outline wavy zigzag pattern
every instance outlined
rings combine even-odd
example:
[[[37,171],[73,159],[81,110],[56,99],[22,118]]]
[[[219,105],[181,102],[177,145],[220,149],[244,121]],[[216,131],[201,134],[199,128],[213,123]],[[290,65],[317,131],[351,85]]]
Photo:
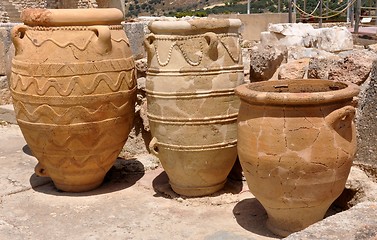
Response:
[[[27,123],[21,120],[19,121],[28,144],[32,147],[34,146],[37,151],[43,146],[43,149],[52,149],[59,150],[62,152],[69,150],[73,152],[83,152],[77,156],[85,155],[107,149],[107,146],[125,142],[132,125],[132,121],[127,122],[127,120],[122,121],[118,121],[118,124],[113,124],[113,126],[103,128],[95,127],[88,131],[84,134],[78,130],[78,127],[86,128],[86,126],[76,126],[65,132],[65,136],[56,137],[52,131],[59,131],[53,126],[43,131],[36,131],[36,129],[30,129]],[[110,124],[115,121],[115,119],[107,122]],[[122,129],[119,129],[121,125]]]
[[[132,71],[135,67],[133,56],[128,58],[103,60],[92,62],[65,63],[34,63],[26,62],[14,59],[12,61],[12,73],[30,76],[47,76],[51,77],[56,76],[56,77],[81,75],[88,74],[94,74],[98,73],[111,72]]]
[[[37,158],[42,164],[47,166],[50,165],[54,168],[59,169],[59,168],[70,169],[72,172],[72,165],[79,169],[85,168],[88,164],[94,163],[101,169],[106,172],[116,159],[116,158],[119,153],[119,148],[107,152],[103,151],[99,153],[91,154],[86,155],[88,156],[79,156],[81,157],[74,156],[70,157],[66,156],[51,156],[47,155],[46,158],[42,157]],[[39,155],[39,151],[34,154]],[[48,160],[48,164],[44,163]],[[63,170],[66,171],[68,170]]]
[[[100,73],[95,77],[93,81],[85,81],[83,77],[79,76],[74,76],[68,81],[68,85],[64,84],[56,78],[49,78],[47,82],[43,85],[39,86],[37,78],[27,78],[24,84],[23,77],[24,76],[18,75],[15,76],[13,81],[11,81],[11,89],[16,92],[19,89],[24,92],[28,91],[31,94],[36,94],[40,96],[45,95],[47,91],[51,88],[55,89],[57,93],[61,96],[67,96],[71,95],[74,90],[78,90],[87,95],[93,94],[102,82],[106,84],[109,90],[113,92],[119,91],[124,82],[130,87],[135,85],[134,76],[127,77],[128,73],[123,71],[119,73],[117,80],[114,84],[113,81],[108,75],[104,73]],[[33,90],[29,90],[33,85],[36,88]]]
[[[50,38],[45,39],[42,41],[38,43],[35,39],[39,39],[33,37],[30,31],[26,31],[25,34],[25,35],[30,41],[33,45],[37,47],[41,47],[48,42],[50,42],[57,46],[61,48],[65,48],[71,46],[72,46],[82,51],[86,50],[88,46],[93,40],[91,39],[96,38],[98,37],[96,35],[93,31],[90,35],[86,41],[81,45],[80,46],[70,41],[68,37],[65,42],[58,42],[57,40]],[[126,39],[115,39],[111,38],[113,41],[118,42],[118,43],[124,41],[128,46],[129,44]]]
[[[104,104],[92,111],[82,106],[74,106],[66,109],[61,113],[56,112],[52,107],[46,104],[41,105],[36,108],[32,111],[29,111],[25,106],[23,102],[17,101],[15,103],[15,108],[18,119],[21,119],[25,121],[36,122],[48,124],[70,124],[96,121],[121,116],[131,111],[133,106],[130,102],[125,99],[124,103],[119,107],[110,102],[111,103]]]

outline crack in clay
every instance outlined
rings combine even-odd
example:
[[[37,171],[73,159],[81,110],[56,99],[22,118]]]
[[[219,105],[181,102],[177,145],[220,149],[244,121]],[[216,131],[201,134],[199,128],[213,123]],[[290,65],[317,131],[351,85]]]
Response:
[[[311,124],[313,128],[314,127],[316,126],[308,119],[306,119],[308,118],[304,116],[304,120],[305,120]]]
[[[284,116],[283,121],[284,119],[283,128],[283,132],[284,136],[285,144],[286,149],[288,149],[288,142],[286,132],[286,116],[285,107],[283,107],[283,116],[284,114],[283,118]]]
[[[287,130],[290,132],[298,131],[299,130],[304,130],[302,129],[306,130],[309,130],[313,128],[305,127],[300,127],[298,128]]]
[[[316,137],[315,138],[311,145],[311,148],[314,144],[318,139],[321,132],[318,128],[318,130],[319,130]]]
[[[329,166],[323,163],[317,162],[311,162],[311,164],[323,166],[327,168],[329,168]]]

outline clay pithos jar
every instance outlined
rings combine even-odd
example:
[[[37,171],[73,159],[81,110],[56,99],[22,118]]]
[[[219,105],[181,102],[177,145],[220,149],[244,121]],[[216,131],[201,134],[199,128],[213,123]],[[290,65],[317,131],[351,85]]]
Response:
[[[239,38],[239,29],[241,22],[237,19],[196,19],[187,21],[154,21],[149,24],[149,28],[152,33],[146,37],[145,44],[148,55],[148,67],[146,89],[148,106],[147,110],[151,131],[153,138],[150,145],[150,149],[160,160],[164,169],[168,175],[171,187],[176,193],[187,196],[199,196],[211,194],[221,189],[224,185],[237,156],[237,118],[240,100],[234,95],[234,88],[243,82],[243,68]]]
[[[355,85],[350,83],[310,79],[312,80],[289,80],[269,81],[242,85],[236,88],[236,93],[241,99],[241,103],[238,121],[238,152],[243,170],[250,190],[256,198],[264,207],[268,215],[267,226],[272,232],[281,236],[286,236],[293,232],[301,230],[323,218],[330,205],[343,191],[352,163],[356,148],[356,137],[355,126],[353,122],[356,102],[352,99],[359,93],[359,88]]]
[[[39,162],[35,169],[37,175],[50,177],[58,189],[71,192],[87,191],[95,188],[101,184],[107,171],[111,168],[126,141],[132,125],[134,113],[135,87],[134,61],[127,38],[120,23],[123,19],[123,13],[116,9],[25,9],[20,16],[25,25],[18,25],[12,31],[12,38],[16,52],[12,62],[12,69],[10,86],[18,123],[29,147]]]

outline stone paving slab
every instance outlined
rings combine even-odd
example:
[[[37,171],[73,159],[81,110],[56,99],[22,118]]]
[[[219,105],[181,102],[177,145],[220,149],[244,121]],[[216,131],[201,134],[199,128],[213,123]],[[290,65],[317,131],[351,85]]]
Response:
[[[37,161],[31,154],[17,125],[0,126],[0,239],[33,239],[44,240],[57,238],[62,239],[177,239],[233,240],[254,239],[279,239],[267,230],[265,224],[267,217],[265,210],[249,191],[245,182],[229,180],[223,190],[211,196],[198,198],[184,198],[174,193],[169,186],[166,174],[160,166],[154,170],[143,171],[148,166],[144,155],[140,158],[136,157],[131,160],[118,159],[114,166],[108,173],[102,186],[93,191],[75,194],[58,191],[49,178],[39,178],[34,173],[34,167]],[[297,233],[290,235],[287,239],[377,239],[377,202],[363,202],[347,211],[336,214],[330,209],[327,214],[327,218]]]
[[[28,148],[20,130],[17,125],[9,125],[7,126],[0,126],[0,196],[2,196],[16,193],[31,189],[31,177],[33,177],[33,169],[37,162],[37,161],[31,154]],[[39,178],[32,182],[32,185],[37,186],[45,184],[50,181],[49,179]]]
[[[15,116],[14,109],[12,104],[7,104],[9,105],[0,105],[0,121],[3,121],[14,124],[17,124],[16,118]]]
[[[103,185],[97,189],[86,193],[66,193],[57,190],[49,179],[37,177],[34,173],[34,167],[37,161],[30,153],[17,125],[0,126],[0,239],[71,239],[196,239],[273,239],[277,238],[265,228],[266,212],[241,182],[235,183],[229,183],[223,191],[211,197],[193,198],[184,198],[172,195],[167,189],[168,181],[165,172],[160,168],[143,172],[130,172],[125,160],[119,159],[113,168],[109,172]],[[137,164],[137,157],[132,164]],[[162,193],[156,190],[163,189]]]
[[[329,217],[299,232],[292,234],[284,239],[291,240],[335,240],[342,239],[346,240],[350,239],[361,240],[377,240],[377,202],[362,202],[353,207],[349,210],[345,211]]]

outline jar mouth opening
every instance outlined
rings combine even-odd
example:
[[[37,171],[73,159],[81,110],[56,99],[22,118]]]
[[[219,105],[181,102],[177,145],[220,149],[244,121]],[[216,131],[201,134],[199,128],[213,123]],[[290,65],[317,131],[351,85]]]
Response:
[[[358,86],[351,83],[328,80],[312,79],[298,79],[296,80],[273,80],[261,82],[245,84],[237,87],[235,91],[238,96],[243,100],[250,103],[262,104],[291,105],[329,103],[341,101],[348,101],[354,97],[357,96],[360,90]]]
[[[273,81],[261,83],[250,84],[246,86],[249,90],[260,92],[283,93],[320,93],[339,90],[347,88],[348,85],[342,82],[336,82],[328,80],[322,81],[318,80],[314,80],[310,82],[301,80],[295,81]]]

